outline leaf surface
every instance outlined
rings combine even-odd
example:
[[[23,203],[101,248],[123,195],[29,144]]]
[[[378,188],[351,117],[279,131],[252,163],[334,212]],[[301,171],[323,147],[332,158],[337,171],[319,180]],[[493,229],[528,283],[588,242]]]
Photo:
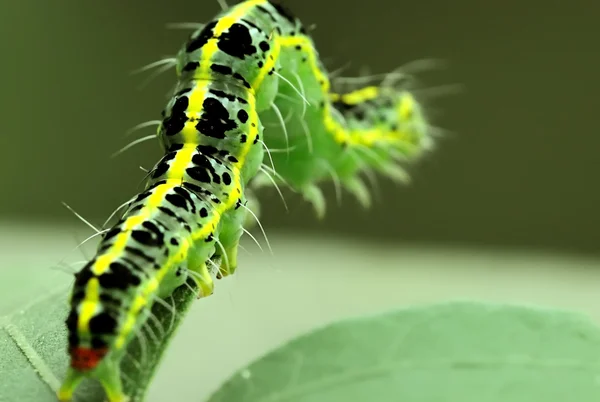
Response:
[[[233,376],[210,398],[209,402],[326,402],[347,401],[408,402],[561,402],[574,401],[583,402],[600,400],[600,330],[589,321],[578,315],[559,311],[539,310],[525,307],[457,302],[446,304],[407,309],[379,315],[342,321],[297,338],[253,363]]]

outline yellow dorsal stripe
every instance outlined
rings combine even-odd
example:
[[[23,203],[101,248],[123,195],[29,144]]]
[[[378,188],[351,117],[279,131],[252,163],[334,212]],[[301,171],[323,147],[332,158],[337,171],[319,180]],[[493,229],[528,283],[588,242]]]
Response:
[[[160,206],[164,197],[169,190],[174,187],[174,183],[166,183],[155,187],[147,202],[138,214],[128,217],[123,224],[122,231],[116,237],[115,241],[109,250],[104,254],[98,257],[92,268],[92,272],[96,275],[100,275],[108,269],[110,264],[125,248],[133,228],[139,225],[148,218],[153,210]]]
[[[315,78],[320,85],[323,93],[325,94],[325,105],[323,108],[323,121],[326,128],[332,135],[335,141],[339,143],[354,143],[355,140],[351,137],[349,132],[333,118],[330,112],[331,106],[329,98],[328,100],[330,86],[330,82],[328,78],[319,67],[316,54],[313,46],[308,37],[292,36],[281,37],[281,46],[287,48],[299,46],[307,53],[307,61]]]
[[[413,96],[407,92],[403,95],[398,107],[398,111],[399,121],[408,120],[412,117],[414,111],[416,102]]]
[[[375,98],[379,95],[379,88],[374,86],[369,86],[340,96],[341,101],[347,104],[352,105],[356,105]]]
[[[210,77],[210,69],[211,61],[217,51],[219,51],[217,44],[219,36],[230,28],[233,24],[237,22],[243,17],[248,14],[249,10],[259,5],[267,3],[267,0],[251,0],[240,4],[231,9],[231,11],[219,19],[213,30],[213,38],[209,39],[206,44],[202,48],[202,53],[200,63],[200,77]]]
[[[220,35],[231,27],[235,23],[248,14],[249,10],[259,5],[262,5],[269,2],[266,0],[249,0],[232,8],[230,12],[219,19],[217,24],[214,29],[214,35],[216,36]]]
[[[91,278],[87,284],[85,292],[86,292],[85,300],[81,304],[79,313],[78,326],[78,331],[87,331],[88,325],[90,320],[94,315],[98,306],[99,294],[100,287],[99,286],[99,280],[96,278]]]
[[[195,80],[195,84],[193,90],[189,96],[188,111],[200,112],[202,110],[204,102],[210,81],[204,79],[200,80]]]
[[[279,58],[281,47],[280,42],[278,37],[274,36],[274,38],[272,42],[271,53],[267,58],[263,66],[260,70],[255,80],[251,85],[252,88],[255,92],[266,76],[275,66],[276,62]],[[275,33],[272,34],[275,35]]]
[[[176,154],[167,172],[167,178],[170,179],[175,180],[179,179],[180,180],[184,178],[186,169],[189,165],[191,161],[197,145],[196,143],[186,143]]]

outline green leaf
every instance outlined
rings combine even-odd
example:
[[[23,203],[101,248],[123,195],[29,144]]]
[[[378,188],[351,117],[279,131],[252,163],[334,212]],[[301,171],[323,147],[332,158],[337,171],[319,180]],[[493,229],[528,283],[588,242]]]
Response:
[[[404,310],[376,316],[342,321],[298,338],[270,353],[234,375],[208,402],[334,402],[339,401],[418,402],[588,402],[600,400],[600,330],[583,317],[569,313],[512,306],[500,306],[459,302]]]
[[[0,379],[0,401],[47,402],[56,402],[55,393],[59,386],[68,366],[68,356],[66,352],[66,329],[64,323],[67,313],[67,299],[70,289],[66,286],[60,286],[55,291],[10,315],[0,318]],[[122,369],[126,378],[124,385],[125,393],[131,397],[131,402],[142,401],[155,371],[168,345],[184,314],[196,298],[195,283],[190,280],[189,285],[178,288],[170,301],[177,314],[163,305],[156,303],[152,310],[165,334],[155,335],[158,331],[156,324],[152,330],[145,327],[144,336],[136,338],[128,347],[129,358],[124,360]],[[85,381],[77,390],[74,400],[84,402],[101,402],[105,400],[104,392],[97,382]]]

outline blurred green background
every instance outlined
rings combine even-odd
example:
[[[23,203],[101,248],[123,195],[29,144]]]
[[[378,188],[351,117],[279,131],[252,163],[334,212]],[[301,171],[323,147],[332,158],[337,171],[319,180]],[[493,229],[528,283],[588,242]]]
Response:
[[[600,33],[598,4],[587,1],[409,1],[290,0],[286,3],[308,25],[317,24],[313,35],[330,71],[352,62],[346,74],[355,74],[366,65],[373,72],[385,72],[417,59],[432,58],[446,60],[447,67],[417,74],[424,89],[446,84],[462,83],[463,92],[426,101],[435,125],[449,130],[434,153],[412,168],[413,184],[402,188],[381,179],[378,201],[372,211],[365,211],[346,193],[341,207],[336,206],[332,185],[327,187],[329,210],[325,222],[314,220],[311,208],[298,197],[286,192],[291,211],[287,213],[273,191],[264,196],[263,221],[267,227],[324,236],[327,232],[407,244],[419,243],[543,249],[580,253],[600,254],[597,240],[600,224],[597,150],[600,146],[595,109],[599,92],[597,43]],[[39,1],[2,1],[2,84],[1,165],[4,174],[0,207],[0,220],[76,222],[74,217],[59,203],[64,200],[87,218],[99,224],[116,207],[135,193],[144,174],[138,166],[151,167],[161,154],[157,142],[149,141],[110,161],[109,155],[127,143],[124,132],[142,121],[157,119],[175,79],[170,71],[141,90],[136,89],[147,76],[130,76],[128,72],[178,50],[188,32],[164,29],[165,22],[206,21],[220,9],[215,1]]]

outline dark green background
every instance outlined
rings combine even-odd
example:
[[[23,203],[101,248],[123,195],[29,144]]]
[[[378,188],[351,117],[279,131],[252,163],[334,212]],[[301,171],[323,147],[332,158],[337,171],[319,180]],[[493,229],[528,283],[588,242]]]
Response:
[[[311,208],[296,196],[286,193],[292,211],[287,215],[274,191],[264,196],[263,221],[268,227],[311,231],[320,237],[329,231],[393,241],[537,248],[600,254],[598,239],[600,190],[598,184],[600,137],[597,132],[599,6],[591,1],[558,1],[524,0],[390,1],[296,0],[287,3],[308,25],[315,23],[314,39],[331,70],[351,62],[350,74],[367,65],[373,72],[385,72],[416,59],[435,58],[447,61],[448,67],[419,75],[425,87],[458,82],[465,87],[461,93],[431,100],[435,125],[450,130],[434,154],[412,169],[414,181],[410,187],[397,187],[382,179],[380,200],[370,212],[363,211],[347,194],[341,208],[336,207],[331,187],[326,188],[330,199],[328,216],[322,224],[313,219]],[[59,202],[64,200],[96,224],[135,192],[144,174],[137,166],[151,167],[161,154],[157,142],[148,142],[111,161],[108,156],[127,142],[122,133],[139,122],[158,118],[174,79],[172,73],[165,74],[141,91],[136,89],[145,76],[128,76],[128,72],[179,49],[188,33],[164,29],[166,22],[206,21],[218,11],[217,1],[44,1],[4,1],[0,7],[2,62],[2,112],[0,141],[2,177],[0,208],[3,219],[75,221]]]

